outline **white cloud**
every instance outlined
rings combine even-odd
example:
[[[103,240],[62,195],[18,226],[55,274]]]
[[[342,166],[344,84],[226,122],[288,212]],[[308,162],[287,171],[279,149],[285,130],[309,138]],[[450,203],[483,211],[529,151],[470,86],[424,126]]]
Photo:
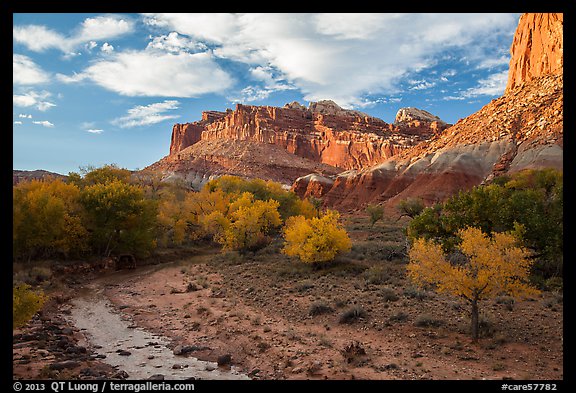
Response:
[[[464,97],[468,98],[480,96],[499,96],[503,94],[505,90],[507,84],[508,78],[508,70],[506,70],[501,72],[493,74],[484,79],[480,80],[476,86],[465,91],[463,94]]]
[[[44,120],[45,121],[34,121],[31,123],[35,124],[43,126],[43,127],[52,128],[54,127],[54,124],[48,121]]]
[[[437,83],[423,80],[410,80],[407,82],[411,85],[413,85],[408,89],[411,90],[423,90],[431,88],[435,86],[436,84]]]
[[[221,43],[229,39],[237,30],[238,17],[232,14],[216,13],[209,14],[195,13],[185,14],[187,13],[176,13],[152,14],[143,14],[145,17],[144,22],[151,26],[163,27],[180,33],[216,43]]]
[[[113,120],[112,124],[117,125],[122,128],[130,128],[140,126],[155,124],[169,119],[173,119],[179,117],[178,115],[167,115],[163,113],[170,110],[179,109],[179,102],[175,100],[165,100],[165,101],[142,106],[137,106],[128,110],[128,115]]]
[[[79,32],[74,36],[71,39],[76,42],[85,42],[103,40],[120,36],[131,32],[134,28],[134,22],[124,17],[113,15],[108,15],[85,19],[82,23]]]
[[[107,58],[96,61],[82,72],[73,76],[57,75],[58,79],[64,82],[76,82],[81,80],[88,79],[105,88],[123,95],[132,96],[187,97],[193,97],[208,93],[222,92],[227,90],[232,84],[232,78],[220,68],[210,53],[167,53],[159,51],[143,50],[145,51],[128,51],[116,53]]]
[[[504,66],[508,66],[510,61],[510,57],[507,55],[502,55],[504,56],[487,58],[483,60],[478,64],[476,68],[481,69],[485,68],[490,69],[497,67]]]
[[[31,119],[32,117],[32,115],[30,114],[22,114],[22,113],[17,116],[20,118],[27,118]]]
[[[104,132],[104,130],[102,129],[88,129],[85,131],[93,134],[100,134]]]
[[[332,99],[345,107],[361,105],[365,94],[392,94],[398,91],[401,81],[414,73],[436,64],[447,50],[467,55],[474,67],[496,49],[498,43],[508,49],[518,21],[518,14],[452,14],[198,14],[146,14],[146,22],[154,27],[166,28],[197,40],[203,40],[212,44],[214,56],[251,65],[255,71],[259,67],[274,70],[278,78],[300,89],[306,100]]]
[[[49,74],[43,70],[27,56],[18,54],[13,54],[13,83],[23,85],[43,84],[49,81]]]
[[[29,49],[33,51],[40,52],[53,48],[64,52],[68,57],[74,54],[73,49],[86,43],[86,49],[93,49],[96,45],[95,41],[115,38],[133,31],[134,27],[134,22],[127,18],[115,15],[106,15],[85,19],[73,34],[67,36],[41,25],[33,25],[15,26],[13,29],[13,39],[17,42],[24,45]]]
[[[21,121],[14,121],[13,124],[16,125],[21,125],[24,123]]]
[[[13,27],[13,39],[17,42],[25,45],[29,49],[33,51],[40,52],[50,48],[57,48],[64,51],[66,50],[66,40],[64,36],[59,33],[49,29],[47,27],[38,25],[27,25],[25,26],[17,26]]]
[[[273,91],[268,89],[261,89],[257,87],[253,86],[248,86],[240,91],[240,95],[237,97],[230,97],[227,99],[231,102],[243,103],[248,102],[260,101],[268,98]]]
[[[55,75],[57,80],[64,83],[76,83],[86,79],[88,75],[84,74],[80,73],[81,74],[75,73],[71,75],[65,75],[59,73]]]
[[[176,32],[171,32],[167,35],[163,35],[151,38],[153,39],[149,42],[146,49],[153,50],[161,50],[174,53],[187,52],[196,52],[205,51],[208,49],[205,44],[198,42],[181,35]]]
[[[45,111],[57,105],[45,99],[51,98],[51,93],[44,91],[39,92],[31,90],[23,94],[13,94],[13,105],[21,107],[34,107],[41,111]]]
[[[101,52],[108,53],[112,53],[114,51],[114,47],[106,42],[101,46]]]

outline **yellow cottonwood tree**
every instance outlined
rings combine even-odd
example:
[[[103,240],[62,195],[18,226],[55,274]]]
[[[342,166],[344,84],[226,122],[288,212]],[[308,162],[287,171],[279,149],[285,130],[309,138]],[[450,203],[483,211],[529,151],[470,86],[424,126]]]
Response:
[[[302,216],[291,217],[287,220],[284,232],[286,242],[282,252],[287,255],[292,256],[297,256],[302,262],[309,263],[320,263],[332,261],[338,254],[350,251],[351,247],[351,241],[346,231],[338,221],[339,217],[339,213],[335,211],[329,210],[320,217],[314,217],[307,219]]]
[[[279,202],[272,200],[265,201],[257,200],[248,206],[243,203],[249,198],[250,193],[245,193],[243,198],[236,200],[241,202],[237,208],[232,211],[229,215],[230,225],[221,225],[224,227],[223,234],[215,239],[222,244],[224,249],[237,250],[242,253],[260,248],[266,245],[269,241],[268,235],[282,224],[282,220],[278,211]]]
[[[67,256],[69,254],[80,255],[86,248],[87,232],[81,221],[81,207],[78,201],[80,190],[74,185],[65,183],[58,179],[44,181],[34,180],[21,183],[13,187],[13,241],[14,257],[48,257],[60,254]]]
[[[416,239],[409,253],[410,262],[407,266],[407,275],[419,286],[432,285],[440,292],[462,297],[471,304],[471,333],[474,340],[478,340],[479,332],[479,301],[502,294],[506,294],[517,298],[535,295],[539,292],[527,282],[529,273],[533,262],[529,259],[529,252],[519,245],[516,237],[511,233],[493,233],[491,238],[476,227],[468,227],[457,232],[462,241],[458,249],[466,258],[465,263],[451,263],[444,253],[441,245],[423,238]]]

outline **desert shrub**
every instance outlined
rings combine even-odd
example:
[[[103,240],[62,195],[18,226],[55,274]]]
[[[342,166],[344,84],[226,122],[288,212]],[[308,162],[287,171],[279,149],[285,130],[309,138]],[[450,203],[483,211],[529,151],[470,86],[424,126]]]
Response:
[[[393,302],[398,301],[399,297],[397,293],[394,289],[386,287],[381,289],[380,294],[385,302]]]
[[[389,317],[389,320],[392,322],[404,322],[408,320],[409,316],[408,314],[402,311],[398,311]]]
[[[388,271],[384,266],[378,265],[374,265],[367,269],[362,273],[364,279],[367,284],[378,285],[383,284],[388,282],[390,278],[390,275]]]
[[[384,209],[382,206],[378,205],[369,204],[366,208],[366,212],[368,213],[370,220],[372,228],[376,222],[384,218]]]
[[[355,306],[348,309],[341,314],[339,319],[339,323],[344,324],[351,324],[355,322],[360,319],[365,319],[367,316],[367,312],[360,306]]]
[[[313,303],[310,306],[308,314],[311,316],[315,316],[324,314],[331,313],[334,311],[332,307],[329,306],[326,302],[322,301],[317,301]]]
[[[414,323],[415,326],[420,327],[439,327],[443,325],[445,323],[441,320],[433,317],[428,314],[424,314],[417,317]]]
[[[23,283],[13,286],[13,330],[26,324],[33,316],[37,312],[41,309],[47,299],[46,295],[44,295],[42,291],[33,291],[30,285]]]
[[[297,256],[302,262],[316,264],[320,264],[331,261],[338,255],[350,251],[351,247],[351,241],[342,225],[338,222],[340,215],[335,211],[328,210],[320,217],[315,217],[308,219],[303,216],[296,216],[288,219],[284,229],[285,245],[282,252],[290,256]]]
[[[406,297],[416,299],[421,301],[429,297],[429,295],[427,291],[417,288],[419,287],[409,286],[403,290],[403,295]]]

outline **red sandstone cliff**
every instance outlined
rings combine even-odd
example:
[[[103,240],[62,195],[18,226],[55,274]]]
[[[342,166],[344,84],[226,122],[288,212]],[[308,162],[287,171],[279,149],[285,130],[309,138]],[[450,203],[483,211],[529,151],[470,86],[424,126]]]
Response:
[[[563,129],[562,14],[525,14],[521,18],[512,46],[512,55],[508,87],[504,96],[494,100],[481,109],[430,139],[400,152],[395,156],[373,167],[345,172],[338,175],[329,189],[314,187],[310,179],[304,189],[316,192],[314,196],[323,198],[326,204],[342,209],[356,209],[366,203],[384,202],[386,206],[393,206],[401,200],[410,197],[420,197],[428,204],[446,199],[457,192],[491,180],[495,176],[528,168],[552,167],[563,170]],[[304,190],[303,185],[295,185],[294,190]]]
[[[552,74],[563,74],[563,13],[526,13],[521,16],[510,51],[511,55],[509,74],[506,94],[525,83],[540,76]]]
[[[287,104],[284,108],[265,106],[252,106],[237,104],[235,111],[219,112],[204,112],[201,120],[193,123],[176,124],[173,129],[170,155],[176,155],[181,151],[201,141],[234,140],[276,145],[297,156],[343,169],[358,169],[377,164],[407,148],[429,138],[448,126],[436,118],[431,121],[417,120],[410,124],[406,122],[396,125],[388,124],[380,119],[369,116],[361,112],[343,109],[331,101],[322,101],[317,103],[311,103],[308,109],[297,103]]]

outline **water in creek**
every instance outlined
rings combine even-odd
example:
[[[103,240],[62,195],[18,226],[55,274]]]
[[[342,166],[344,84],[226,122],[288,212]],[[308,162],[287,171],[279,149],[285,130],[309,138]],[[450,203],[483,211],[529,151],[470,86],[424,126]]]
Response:
[[[166,346],[171,342],[168,338],[148,332],[132,325],[131,321],[117,312],[100,290],[90,290],[88,294],[79,297],[72,302],[70,320],[77,328],[82,329],[87,338],[97,354],[106,356],[103,361],[128,373],[129,379],[138,380],[147,379],[154,375],[163,375],[165,379],[174,379],[183,380],[191,377],[204,380],[227,380],[250,379],[247,375],[241,373],[234,367],[230,370],[219,369],[216,363],[204,361],[191,357],[174,355],[173,351]]]

